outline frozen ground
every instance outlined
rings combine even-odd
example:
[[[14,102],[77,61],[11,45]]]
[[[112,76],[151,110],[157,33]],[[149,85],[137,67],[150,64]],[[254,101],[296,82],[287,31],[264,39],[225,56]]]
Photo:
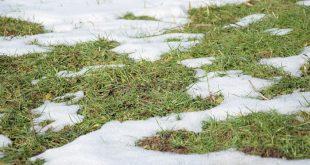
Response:
[[[300,111],[310,111],[308,103],[310,92],[295,92],[270,99],[266,99],[260,92],[280,80],[276,78],[272,79],[257,78],[246,74],[240,70],[217,71],[206,73],[201,67],[214,64],[215,57],[208,57],[184,59],[178,63],[189,69],[194,69],[197,81],[187,87],[187,92],[193,99],[198,97],[205,99],[211,96],[223,96],[224,100],[221,104],[213,108],[194,112],[185,112],[177,115],[171,114],[165,117],[155,117],[144,120],[121,121],[111,121],[105,124],[99,129],[82,136],[63,146],[48,150],[31,158],[31,160],[44,159],[47,164],[156,164],[201,164],[205,163],[214,164],[309,164],[310,160],[289,160],[246,155],[232,149],[206,154],[197,154],[185,155],[146,150],[134,145],[137,140],[154,135],[158,132],[164,130],[178,130],[183,129],[196,132],[201,131],[201,122],[212,119],[219,120],[225,120],[228,115],[233,116],[245,115],[255,112],[266,112],[274,110],[282,114],[290,114]],[[177,33],[165,34],[165,30],[179,28],[189,22],[187,11],[191,8],[210,5],[240,4],[247,0],[194,0],[190,1],[186,0],[160,0],[156,1],[146,0],[99,0],[95,1],[79,0],[30,0],[26,1],[14,0],[0,1],[0,15],[5,16],[24,19],[33,22],[42,23],[49,32],[31,36],[8,38],[0,37],[0,55],[11,56],[25,55],[29,53],[49,51],[51,45],[57,45],[61,44],[72,45],[81,42],[93,41],[99,38],[105,38],[121,43],[113,51],[120,54],[126,54],[132,59],[136,61],[146,60],[153,61],[159,60],[163,54],[175,49],[183,50],[195,45],[203,38],[203,34],[197,34]],[[86,96],[83,90],[54,98],[53,101],[46,101],[39,107],[30,111],[38,117],[33,120],[35,125],[34,130],[39,133],[43,133],[50,129],[54,131],[59,131],[68,126],[83,122],[84,117],[78,113],[82,109],[78,102]],[[309,60],[309,46],[298,56],[263,59],[260,64],[273,66],[279,68],[295,76],[301,76],[300,67]],[[55,76],[62,78],[74,78],[98,69],[123,67],[123,64],[111,65],[86,66],[75,72],[66,70],[58,72]],[[237,23],[227,25],[223,28],[233,28],[246,27],[263,19],[266,14],[253,14],[240,19]],[[133,13],[138,16],[151,16],[157,20],[126,20],[119,18],[129,12]],[[265,31],[275,35],[284,35],[289,33],[292,29],[270,29]],[[0,147],[4,147],[12,142],[4,136],[0,134]],[[46,77],[31,81],[34,85]],[[306,5],[308,1],[297,2]],[[49,122],[46,126],[41,126],[45,122]],[[179,39],[176,41],[169,41],[169,39]]]

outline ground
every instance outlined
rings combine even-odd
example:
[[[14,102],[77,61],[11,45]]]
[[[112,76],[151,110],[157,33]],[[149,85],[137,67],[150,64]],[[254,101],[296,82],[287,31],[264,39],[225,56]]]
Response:
[[[176,20],[178,26],[167,24],[169,14],[180,13],[170,0],[165,5],[172,8],[162,15],[147,11],[133,10],[115,16],[115,20],[123,20],[130,24],[128,33],[133,33],[130,28],[146,20],[151,26],[162,24],[164,31],[148,36],[136,34],[134,40],[127,36],[112,36],[113,40],[105,37],[88,38],[82,26],[62,31],[68,27],[66,23],[58,29],[55,23],[27,19],[5,8],[8,4],[21,3],[4,0],[0,20],[0,133],[9,138],[10,144],[3,146],[0,150],[5,156],[0,159],[0,163],[23,164],[74,162],[84,164],[89,160],[75,159],[87,155],[92,155],[93,164],[107,160],[112,164],[129,163],[128,160],[156,163],[151,157],[156,156],[163,162],[177,164],[176,159],[184,160],[184,165],[194,161],[199,165],[211,153],[209,162],[217,162],[223,157],[235,154],[243,160],[270,163],[309,163],[310,153],[309,113],[310,103],[310,68],[308,48],[310,40],[310,8],[294,0],[252,0],[239,4],[210,5],[200,6],[185,2],[189,21],[184,23],[178,14]],[[289,59],[289,65],[297,65],[298,71],[269,64],[263,64],[260,60],[281,57],[296,57],[296,59]],[[223,28],[251,14],[264,13],[263,18],[244,27]],[[181,60],[212,57],[206,64],[193,68],[182,65]],[[283,35],[273,35],[265,31],[272,28],[291,29],[290,33]],[[174,33],[200,34],[183,37],[164,37]],[[49,38],[49,34],[54,37],[64,33],[59,44],[53,44],[54,40]],[[62,99],[54,99],[69,93],[73,95]],[[71,35],[79,36],[82,41],[75,41]],[[75,95],[78,90],[83,94],[80,99]],[[22,3],[24,11],[32,8]],[[52,104],[49,114],[43,111]],[[101,27],[100,23],[95,24],[86,27]],[[133,46],[141,54],[132,53]],[[196,89],[202,84],[207,90]],[[220,152],[219,159],[211,154]],[[99,6],[108,2],[97,1]],[[120,155],[113,160],[115,151]],[[159,49],[160,53],[148,56]],[[92,151],[92,146],[101,146]],[[264,159],[260,157],[270,157],[275,159]],[[203,72],[199,78],[198,71]],[[148,150],[163,151],[159,153]],[[127,152],[137,156],[131,157]],[[230,151],[231,147],[238,151]],[[41,14],[35,14],[39,19]],[[68,157],[74,153],[75,157]],[[30,3],[39,3],[34,0]],[[305,61],[303,56],[308,56]]]

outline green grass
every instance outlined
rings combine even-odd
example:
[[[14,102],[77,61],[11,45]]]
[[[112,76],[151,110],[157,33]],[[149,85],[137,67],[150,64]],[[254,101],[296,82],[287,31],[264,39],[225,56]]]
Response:
[[[309,92],[310,82],[310,78],[309,74],[305,74],[300,78],[293,78],[282,70],[273,68],[267,66],[259,65],[259,60],[263,58],[280,57],[285,57],[299,54],[305,46],[309,46],[310,28],[310,22],[308,18],[310,14],[310,8],[296,5],[296,0],[252,0],[251,3],[254,6],[245,5],[216,7],[194,9],[190,11],[191,23],[185,26],[183,30],[172,30],[169,32],[187,32],[202,33],[206,35],[202,43],[188,51],[177,55],[183,59],[193,57],[198,57],[215,56],[216,60],[213,65],[203,67],[207,72],[221,70],[241,70],[250,75],[261,78],[269,78],[281,76],[283,79],[268,90],[264,90],[264,94],[269,97],[289,93],[294,90],[301,88]],[[262,21],[253,24],[248,27],[240,29],[222,29],[223,26],[237,21],[241,18],[254,13],[263,13],[268,15]],[[272,27],[285,28],[292,28],[293,30],[290,34],[283,36],[273,36],[263,31]]]
[[[18,36],[33,35],[41,33],[44,33],[43,25],[42,27],[40,24],[32,23],[18,19],[11,18],[5,17],[0,17],[0,36]]]
[[[120,17],[120,19],[135,20],[157,20],[153,17],[147,16],[136,16],[132,13],[129,12],[124,15],[125,16]]]
[[[21,164],[29,163],[28,158],[51,148],[62,146],[79,136],[98,129],[105,123],[112,120],[135,120],[144,119],[154,116],[164,116],[171,113],[176,113],[203,110],[216,106],[221,102],[222,98],[202,100],[190,98],[185,91],[187,86],[196,81],[192,70],[186,68],[176,63],[180,60],[193,57],[216,56],[214,65],[202,67],[206,72],[222,70],[239,69],[252,76],[263,78],[270,78],[282,75],[282,80],[262,92],[268,98],[289,93],[300,88],[304,91],[309,91],[310,86],[309,63],[305,66],[303,78],[293,78],[281,70],[265,66],[259,65],[258,61],[262,58],[281,56],[289,56],[297,54],[305,47],[309,45],[310,22],[309,18],[310,8],[295,5],[296,0],[262,0],[250,2],[255,6],[244,5],[202,8],[190,10],[191,23],[185,26],[183,30],[173,30],[169,32],[198,32],[206,35],[201,44],[185,52],[173,51],[168,53],[159,61],[152,63],[144,61],[136,63],[124,56],[109,51],[118,44],[101,39],[95,42],[82,43],[72,46],[55,46],[50,53],[36,53],[21,57],[10,57],[0,56],[0,112],[5,112],[5,116],[0,122],[0,132],[8,136],[13,142],[13,146],[3,149],[7,156],[3,159],[4,163]],[[34,117],[29,111],[41,105],[45,99],[50,99],[68,92],[75,92],[82,89],[87,96],[77,104],[82,106],[80,113],[86,117],[83,122],[74,126],[68,127],[59,132],[48,132],[43,135],[37,135],[31,129],[33,125],[32,121]],[[85,66],[104,64],[118,64],[121,63],[125,64],[125,68],[107,69],[92,72],[82,77],[67,79],[54,77],[58,71],[65,70],[76,71]],[[238,19],[253,13],[264,13],[269,15],[264,20],[247,28],[230,30],[221,28],[222,26],[234,22]],[[11,31],[13,35],[21,35],[43,33],[41,26],[28,23],[24,25],[18,22],[11,21],[5,30],[1,27],[0,34],[10,34],[5,31]],[[293,32],[285,36],[272,36],[262,31],[272,27],[287,28],[294,28]],[[48,77],[34,86],[29,82],[44,76]],[[129,14],[126,19],[146,19],[133,16]],[[289,157],[299,157],[287,151]],[[215,130],[220,128],[214,126]],[[283,120],[275,120],[279,122]]]
[[[310,114],[305,112],[292,115],[283,115],[273,112],[269,113],[254,113],[249,115],[236,118],[231,117],[225,121],[216,121],[212,120],[204,123],[202,132],[198,133],[183,131],[164,131],[159,133],[155,136],[144,139],[137,142],[138,145],[146,149],[156,150],[168,152],[175,152],[184,154],[195,153],[201,154],[206,153],[225,150],[231,148],[235,148],[240,151],[244,152],[248,154],[257,155],[264,157],[274,157],[292,159],[306,159],[310,158]]]
[[[33,54],[26,56],[17,58],[5,57],[0,57],[0,77],[3,81],[0,82],[0,112],[6,112],[4,118],[0,122],[0,130],[14,141],[10,148],[4,149],[7,156],[3,160],[19,164],[24,164],[28,158],[42,152],[47,149],[63,145],[71,141],[75,138],[81,135],[100,128],[105,123],[112,120],[137,120],[144,119],[155,116],[163,116],[173,113],[202,110],[213,107],[220,103],[210,100],[194,100],[186,94],[185,89],[189,84],[194,82],[193,72],[176,63],[161,61],[153,63],[147,62],[136,63],[130,60],[125,56],[117,55],[109,50],[117,45],[116,43],[99,40],[100,41],[79,44],[75,46],[60,46],[54,47],[53,51],[45,55],[39,54]],[[53,98],[64,94],[68,92],[74,92],[79,90],[83,90],[87,97],[78,103],[83,107],[80,113],[86,117],[83,122],[72,127],[68,127],[59,132],[49,132],[44,135],[37,135],[31,129],[33,125],[32,120],[34,117],[29,111],[41,105],[45,99]],[[82,77],[69,79],[59,78],[54,76],[59,70],[78,70],[84,66],[100,64],[111,64],[124,63],[126,67],[115,69],[106,69],[90,73]],[[34,79],[42,77],[43,75],[48,77],[34,86],[29,82]]]

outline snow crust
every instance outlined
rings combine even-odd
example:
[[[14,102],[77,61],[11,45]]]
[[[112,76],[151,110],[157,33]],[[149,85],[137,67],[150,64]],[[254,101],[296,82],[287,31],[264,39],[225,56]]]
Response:
[[[204,57],[200,58],[187,59],[180,61],[180,65],[181,64],[189,68],[198,68],[204,65],[210,65],[214,62],[211,62],[216,58],[212,57]]]
[[[159,0],[155,1],[147,0],[95,0],[91,1],[87,0],[51,0],[29,0],[25,1],[17,0],[5,0],[0,2],[0,15],[21,19],[42,24],[47,29],[48,33],[22,37],[17,37],[9,39],[0,38],[0,55],[17,56],[35,52],[44,52],[49,50],[47,46],[60,44],[73,45],[80,42],[93,41],[102,38],[119,42],[121,45],[114,50],[117,52],[128,53],[130,58],[138,61],[143,60],[154,61],[160,59],[160,55],[168,52],[172,49],[182,48],[183,49],[188,48],[198,43],[198,41],[189,41],[165,42],[161,40],[169,35],[163,34],[167,29],[179,28],[188,22],[188,16],[187,11],[192,7],[198,7],[212,5],[220,6],[227,4],[240,4],[247,0],[182,0],[178,1],[170,0]],[[139,16],[145,15],[156,18],[156,21],[150,20],[125,20],[119,18],[129,12]],[[186,38],[191,37],[193,34],[171,34]],[[33,45],[34,41],[39,45]],[[146,44],[145,40],[150,40]],[[202,34],[194,34],[200,36]]]
[[[241,28],[246,27],[261,20],[265,17],[265,14],[252,14],[240,19],[239,21],[233,24],[230,24],[223,27],[225,28]]]
[[[270,33],[272,35],[282,36],[288,34],[292,31],[294,30],[289,28],[285,29],[273,28],[270,29],[268,29],[264,32]]]
[[[84,92],[82,91],[77,91],[79,92],[65,94],[65,95],[54,98],[55,102],[57,100],[62,100],[70,98],[69,102],[65,102],[57,103],[49,101],[45,101],[44,104],[37,108],[30,111],[34,114],[39,115],[39,117],[35,118],[33,121],[35,125],[34,130],[39,133],[43,133],[50,129],[55,132],[59,131],[65,127],[66,126],[71,126],[78,123],[82,122],[84,118],[84,116],[77,114],[81,107],[78,105],[71,105],[73,104],[84,98]],[[46,121],[50,121],[51,123],[43,127],[39,124]]]
[[[266,65],[272,66],[278,68],[280,68],[294,76],[299,77],[302,75],[300,68],[307,63],[310,59],[310,47],[305,47],[303,51],[299,55],[286,57],[285,57],[265,58],[260,61],[261,64]]]

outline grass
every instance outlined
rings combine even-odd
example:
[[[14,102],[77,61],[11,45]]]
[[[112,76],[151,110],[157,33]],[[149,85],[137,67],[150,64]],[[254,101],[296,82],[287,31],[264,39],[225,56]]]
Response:
[[[98,38],[98,41],[82,43],[72,46],[63,45],[52,47],[52,51],[48,53],[36,53],[21,57],[10,57],[0,56],[0,112],[4,112],[4,116],[0,123],[0,132],[8,136],[13,142],[12,146],[0,150],[4,150],[7,156],[2,161],[13,164],[28,164],[28,158],[51,148],[62,146],[79,136],[98,129],[105,123],[112,120],[135,120],[144,119],[154,116],[164,116],[168,114],[201,110],[213,107],[219,104],[221,99],[194,100],[187,95],[185,91],[187,86],[195,81],[194,72],[176,63],[185,58],[215,56],[216,60],[213,65],[202,67],[207,72],[213,71],[237,69],[242,70],[247,74],[262,78],[271,78],[282,75],[282,80],[262,92],[266,97],[271,98],[282,94],[286,94],[298,89],[309,92],[310,84],[309,69],[303,69],[304,75],[300,78],[291,77],[282,70],[260,65],[258,61],[263,58],[282,56],[289,56],[298,54],[304,47],[309,45],[310,22],[309,18],[310,8],[295,5],[296,0],[265,0],[257,1],[251,0],[253,6],[245,5],[202,8],[190,10],[191,23],[187,25],[181,30],[172,30],[168,32],[181,32],[202,33],[206,35],[199,45],[185,52],[173,51],[168,53],[159,61],[152,63],[144,61],[136,63],[124,56],[118,55],[110,51],[117,43]],[[80,113],[86,117],[83,122],[74,126],[68,127],[59,132],[48,132],[43,135],[37,135],[32,130],[34,116],[29,111],[41,105],[45,99],[49,99],[74,91],[83,90],[87,96],[77,104],[82,106]],[[67,79],[54,77],[57,72],[63,70],[76,71],[85,66],[104,64],[118,64],[121,63],[125,64],[125,68],[111,69],[106,69],[90,73],[82,77]],[[24,35],[42,33],[43,30],[40,25],[29,23],[24,24],[9,18],[8,24],[13,24],[0,29],[0,35]],[[253,13],[264,13],[268,15],[263,21],[242,29],[223,29],[221,26],[234,22],[240,18]],[[294,28],[293,32],[285,36],[272,36],[262,31],[273,27],[286,28]],[[290,121],[291,115],[287,117],[273,114],[270,118],[275,118],[274,124],[286,126],[282,121]],[[299,158],[303,156],[290,152],[281,152],[281,154],[286,153],[285,157],[292,158]],[[133,16],[129,13],[121,18],[125,19],[152,19]],[[29,82],[44,76],[48,77],[34,86]],[[287,147],[286,143],[277,143],[277,147]],[[239,122],[243,119],[232,119],[228,122]],[[260,117],[265,114],[256,114],[251,118]],[[184,133],[193,137],[200,136],[190,133]],[[222,128],[213,126],[215,132]],[[249,130],[240,126],[240,131]],[[298,132],[297,127],[289,127]],[[189,150],[194,153],[199,150]],[[310,68],[308,64],[303,68]],[[244,120],[251,120],[245,116]],[[172,38],[169,42],[176,40]]]
[[[125,56],[117,55],[109,50],[117,45],[116,43],[100,40],[95,42],[83,43],[73,46],[60,46],[54,47],[53,51],[44,55],[40,54],[33,54],[26,56],[17,58],[5,57],[0,57],[1,86],[0,105],[0,111],[6,114],[0,122],[0,128],[2,132],[10,137],[14,142],[10,148],[4,149],[7,156],[4,160],[16,164],[22,164],[26,163],[28,158],[42,152],[48,148],[64,145],[80,135],[93,131],[101,127],[105,123],[112,120],[137,120],[144,119],[155,116],[164,116],[171,113],[176,113],[188,111],[195,111],[213,107],[220,103],[209,100],[194,100],[186,94],[185,89],[189,84],[194,82],[193,72],[175,63],[161,61],[153,63],[147,62],[134,63]],[[32,120],[34,117],[29,111],[41,105],[43,100],[53,98],[69,92],[74,92],[79,90],[83,90],[87,97],[78,103],[82,106],[81,114],[85,116],[85,121],[72,127],[68,127],[59,132],[49,132],[44,135],[37,135],[31,129],[33,126]],[[127,64],[124,68],[112,69],[108,69],[90,73],[82,77],[69,79],[59,78],[54,76],[59,70],[78,70],[85,65],[121,63]],[[43,76],[48,77],[34,86],[30,83],[32,79],[36,79]]]
[[[269,98],[282,94],[286,94],[300,88],[309,91],[310,83],[310,78],[309,74],[305,74],[300,78],[295,78],[289,75],[282,70],[260,65],[259,60],[263,58],[279,57],[285,57],[299,54],[305,46],[309,46],[310,24],[308,17],[310,13],[310,9],[302,6],[296,5],[296,0],[251,0],[252,7],[246,4],[235,6],[211,7],[194,9],[190,11],[190,16],[191,22],[181,30],[170,30],[170,32],[178,32],[201,33],[206,34],[201,44],[188,51],[177,55],[182,59],[193,57],[198,57],[215,56],[216,60],[213,65],[202,68],[207,72],[221,70],[241,70],[245,73],[260,78],[269,78],[281,76],[283,79],[275,85],[263,92]],[[263,13],[268,15],[263,20],[248,27],[240,29],[222,29],[223,26],[237,21],[241,18],[254,13]],[[273,36],[263,31],[272,27],[285,28],[292,28],[293,30],[290,34],[283,36]]]
[[[232,117],[225,121],[216,121],[212,120],[204,123],[202,132],[198,133],[183,131],[164,131],[157,134],[156,136],[143,139],[137,142],[137,145],[149,150],[157,150],[167,152],[173,152],[185,154],[196,153],[200,154],[225,150],[230,148],[234,148],[245,153],[253,155],[258,155],[264,157],[271,157],[293,159],[310,159],[310,114],[305,112],[301,112],[297,114],[289,115],[283,115],[273,112],[270,113],[255,113],[245,116],[232,118]]]
[[[127,13],[121,17],[120,18],[120,19],[133,20],[156,20],[156,18],[148,16],[136,16],[132,13],[129,12]]]
[[[43,33],[45,31],[42,25],[36,23],[32,23],[18,19],[11,18],[5,17],[0,17],[0,36],[18,36],[33,35]]]

